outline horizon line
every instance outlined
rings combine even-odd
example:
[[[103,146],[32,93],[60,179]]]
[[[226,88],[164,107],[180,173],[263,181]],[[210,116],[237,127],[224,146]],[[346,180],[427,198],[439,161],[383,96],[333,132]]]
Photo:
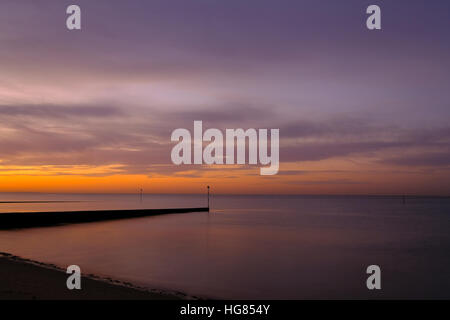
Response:
[[[264,193],[217,193],[211,192],[211,196],[215,195],[226,196],[331,196],[339,196],[346,197],[344,196],[381,197],[423,197],[446,198],[450,198],[450,195],[424,194],[356,194],[352,193],[346,194],[331,194],[309,193],[311,194],[303,193],[276,193],[272,194]],[[139,191],[133,192],[50,192],[28,191],[24,191],[20,192],[16,191],[0,191],[0,194],[34,194],[73,195],[140,195],[141,193]],[[141,195],[181,195],[179,196],[188,195],[206,195],[206,191],[203,193],[146,193],[145,192]]]

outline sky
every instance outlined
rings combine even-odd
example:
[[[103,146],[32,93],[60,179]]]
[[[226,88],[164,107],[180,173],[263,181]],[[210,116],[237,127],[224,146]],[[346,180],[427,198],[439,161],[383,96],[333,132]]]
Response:
[[[259,194],[381,194],[450,195],[450,1],[274,0],[145,0],[116,1],[110,0],[2,0],[0,4],[0,192],[56,192],[133,193],[142,188],[149,193],[201,193],[208,183],[216,193]],[[202,120],[204,128],[280,128],[280,172],[273,176],[259,176],[259,166],[173,165],[169,156],[174,143],[170,141],[171,132],[177,128],[193,129],[193,120]],[[66,8],[72,4],[80,5],[82,13],[82,31],[69,31],[66,27]],[[379,5],[382,13],[382,30],[371,31],[366,28],[366,8],[373,3]]]

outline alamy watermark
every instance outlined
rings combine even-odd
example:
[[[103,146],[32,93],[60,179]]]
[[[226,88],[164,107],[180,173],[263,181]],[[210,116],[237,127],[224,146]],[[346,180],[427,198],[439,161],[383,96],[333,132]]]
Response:
[[[66,10],[66,14],[69,15],[66,20],[66,26],[68,30],[81,30],[81,6],[73,4],[68,6]],[[366,10],[366,14],[370,15],[366,21],[366,27],[370,30],[381,30],[381,8],[377,5],[369,5]]]
[[[66,273],[71,275],[67,278],[66,285],[69,290],[75,290],[73,289],[81,290],[81,270],[79,266],[77,265],[70,265],[67,269]]]
[[[172,161],[175,165],[188,164],[206,164],[231,165],[236,164],[240,165],[247,164],[254,165],[259,164],[265,166],[260,169],[260,175],[274,175],[278,173],[279,167],[279,129],[270,129],[270,156],[269,153],[269,144],[268,129],[255,129],[251,128],[244,131],[244,129],[225,129],[225,141],[224,134],[219,129],[209,128],[203,134],[203,126],[202,121],[194,121],[194,130],[193,139],[189,130],[183,128],[179,128],[173,131],[170,140],[179,142],[173,148],[171,154]],[[210,142],[204,149],[203,142]],[[248,159],[246,157],[248,149]],[[235,158],[235,149],[237,150]]]
[[[366,284],[367,288],[370,290],[381,290],[381,268],[377,265],[371,265],[367,267],[366,272],[366,273],[370,275],[367,279]]]

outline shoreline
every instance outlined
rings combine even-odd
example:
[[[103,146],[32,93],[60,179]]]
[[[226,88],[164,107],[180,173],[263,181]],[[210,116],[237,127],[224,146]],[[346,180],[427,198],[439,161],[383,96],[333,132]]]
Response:
[[[82,290],[69,290],[66,286],[66,281],[69,276],[64,269],[53,264],[46,263],[24,258],[0,251],[0,300],[194,300],[200,298],[193,296],[189,296],[183,293],[175,291],[152,289],[135,285],[131,283],[113,279],[108,277],[102,277],[92,274],[82,274],[81,286]]]

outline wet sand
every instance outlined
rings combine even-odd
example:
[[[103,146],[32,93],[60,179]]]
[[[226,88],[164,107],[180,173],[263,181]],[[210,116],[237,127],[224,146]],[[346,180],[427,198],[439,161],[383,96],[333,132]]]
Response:
[[[112,300],[169,300],[189,298],[180,293],[169,293],[136,287],[131,284],[110,279],[106,279],[90,275],[86,276],[82,275],[81,290],[69,290],[66,286],[66,281],[69,275],[62,269],[56,266],[25,259],[5,253],[0,253],[0,300]]]

